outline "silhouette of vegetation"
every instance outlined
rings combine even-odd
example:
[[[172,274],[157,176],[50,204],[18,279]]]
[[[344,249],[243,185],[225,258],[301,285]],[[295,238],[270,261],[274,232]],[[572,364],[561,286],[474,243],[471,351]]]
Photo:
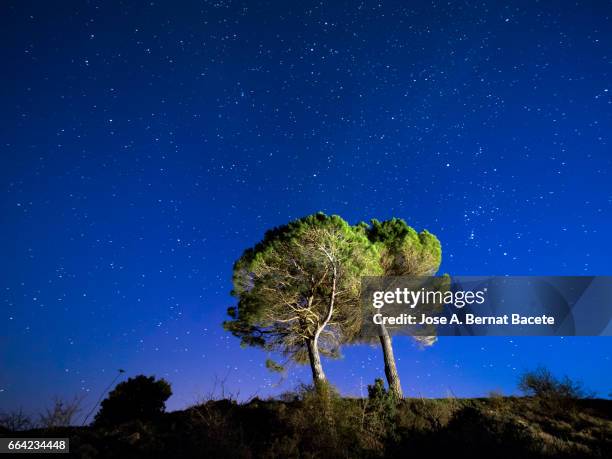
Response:
[[[582,383],[572,380],[566,376],[560,379],[552,375],[550,371],[542,366],[532,371],[527,371],[520,376],[518,387],[523,393],[528,396],[534,397],[535,401],[541,405],[543,409],[549,410],[553,414],[558,414],[561,412],[570,412],[576,409],[576,401],[580,399],[585,399],[592,398],[594,395],[583,387]]]
[[[118,384],[106,399],[102,401],[100,410],[96,416],[94,422],[95,426],[116,425],[129,421],[151,421],[157,419],[165,410],[165,402],[172,394],[171,387],[169,383],[163,379],[155,380],[154,376],[148,377],[142,374]]]
[[[166,381],[140,376],[118,385],[107,400],[126,400],[125,396],[141,388],[154,394],[156,408],[144,416],[132,407],[130,416],[117,416],[103,424],[98,422],[90,427],[58,427],[20,432],[18,437],[69,437],[71,453],[76,457],[192,458],[201,457],[225,458],[282,457],[368,458],[417,456],[440,457],[458,456],[509,458],[607,458],[612,447],[612,400],[574,398],[575,408],[554,413],[541,404],[539,396],[509,397],[494,392],[491,398],[471,399],[400,399],[379,379],[367,387],[367,398],[344,398],[328,383],[300,387],[275,399],[262,400],[258,398],[242,403],[233,398],[214,399],[212,393],[205,401],[182,411],[163,413],[163,404],[171,390]],[[537,371],[536,376],[544,376],[545,387],[552,380],[564,384],[548,374]],[[104,402],[101,414],[107,415],[110,404]],[[221,397],[227,397],[221,381]],[[3,435],[10,436],[12,431],[1,431]]]
[[[87,421],[97,408],[101,402],[104,396],[110,389],[114,385],[117,379],[126,371],[122,369],[118,369],[113,379],[107,387],[103,391],[98,399],[94,405],[87,413],[83,421],[83,425],[86,425]]]
[[[0,427],[13,432],[24,431],[34,429],[51,429],[59,427],[67,427],[73,425],[76,420],[76,416],[81,410],[82,397],[75,397],[71,400],[67,400],[57,397],[53,401],[53,405],[38,415],[38,421],[33,420],[32,416],[24,412],[22,408],[9,412],[0,413]]]
[[[22,408],[13,411],[0,413],[0,427],[10,431],[16,432],[31,429],[36,426],[32,419],[29,415],[24,412]]]
[[[549,370],[543,367],[540,367],[535,370],[526,372],[520,377],[519,384],[519,389],[527,395],[543,398],[574,399],[591,398],[592,394],[585,389],[580,382],[573,381],[567,376],[560,380],[553,376]]]
[[[74,397],[71,401],[67,401],[60,398],[55,398],[52,407],[40,415],[40,421],[39,426],[45,428],[63,427],[73,425],[76,416],[81,410],[82,397]]]

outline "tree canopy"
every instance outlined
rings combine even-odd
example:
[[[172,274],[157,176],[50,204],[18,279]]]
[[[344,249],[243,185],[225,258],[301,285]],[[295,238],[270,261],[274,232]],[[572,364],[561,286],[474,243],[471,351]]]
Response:
[[[152,376],[139,375],[118,384],[109,394],[107,398],[102,402],[100,411],[96,415],[94,423],[98,425],[114,425],[133,420],[148,421],[154,419],[164,412],[166,400],[172,395],[171,386],[166,380],[162,379],[157,380]]]
[[[325,379],[318,352],[330,356],[338,356],[340,344],[355,334],[360,326],[359,315],[354,313],[360,302],[360,276],[381,274],[380,255],[376,246],[371,244],[364,232],[350,225],[337,215],[327,216],[321,212],[291,222],[267,232],[261,242],[246,250],[234,265],[232,294],[238,299],[238,306],[227,309],[231,319],[224,323],[225,328],[240,338],[243,344],[260,346],[267,350],[280,352],[289,359],[299,363],[310,361],[315,381]]]
[[[432,234],[425,230],[418,233],[402,219],[395,218],[381,222],[373,218],[369,226],[361,224],[366,231],[370,240],[379,247],[382,267],[385,275],[390,276],[427,276],[434,275],[439,268],[441,261],[441,245],[438,239]]]

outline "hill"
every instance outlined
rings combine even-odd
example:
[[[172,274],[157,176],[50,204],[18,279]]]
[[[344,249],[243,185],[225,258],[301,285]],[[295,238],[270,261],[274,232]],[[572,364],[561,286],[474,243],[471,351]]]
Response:
[[[495,397],[479,399],[407,399],[397,402],[385,396],[362,399],[319,396],[307,392],[285,396],[283,400],[252,400],[243,404],[228,400],[214,400],[180,411],[165,413],[155,420],[147,422],[135,421],[108,428],[70,427],[14,433],[3,431],[0,436],[33,437],[37,436],[70,437],[71,456],[87,458],[126,457],[150,458],[163,457],[231,457],[240,458],[263,457],[443,457],[447,455],[467,454],[471,457],[522,458],[561,457],[598,458],[609,457],[612,450],[612,401],[600,399],[576,400],[566,404],[527,397]]]

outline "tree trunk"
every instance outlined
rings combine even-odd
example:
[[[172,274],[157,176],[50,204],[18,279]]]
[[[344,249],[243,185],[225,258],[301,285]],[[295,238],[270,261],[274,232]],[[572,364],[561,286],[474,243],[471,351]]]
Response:
[[[390,391],[398,398],[403,398],[403,394],[399,376],[397,370],[392,347],[392,340],[385,327],[382,324],[380,339],[383,352],[385,373]]]
[[[322,405],[322,411],[321,413],[327,423],[328,430],[333,433],[335,430],[334,420],[331,405],[330,392],[328,389],[326,377],[323,371],[323,369],[318,348],[318,334],[315,338],[307,340],[307,347],[313,376],[314,388],[317,395],[321,397]]]
[[[310,339],[306,341],[307,346],[309,359],[313,376],[313,382],[316,387],[326,382],[326,377],[324,373],[318,348],[318,344],[316,339]]]
[[[335,264],[333,264],[332,279],[332,287],[330,295],[330,300],[327,314],[322,324],[318,326],[317,330],[313,338],[307,340],[307,346],[315,388],[319,389],[322,388],[327,381],[323,369],[318,348],[318,340],[321,333],[330,321],[334,311],[337,277],[337,268]],[[334,262],[330,255],[326,253],[332,263]]]

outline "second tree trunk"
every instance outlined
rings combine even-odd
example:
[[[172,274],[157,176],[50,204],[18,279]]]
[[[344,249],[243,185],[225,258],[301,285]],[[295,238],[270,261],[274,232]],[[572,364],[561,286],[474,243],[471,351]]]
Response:
[[[403,394],[393,352],[391,337],[384,326],[382,325],[380,339],[383,352],[385,373],[390,391],[397,397],[402,399]]]

